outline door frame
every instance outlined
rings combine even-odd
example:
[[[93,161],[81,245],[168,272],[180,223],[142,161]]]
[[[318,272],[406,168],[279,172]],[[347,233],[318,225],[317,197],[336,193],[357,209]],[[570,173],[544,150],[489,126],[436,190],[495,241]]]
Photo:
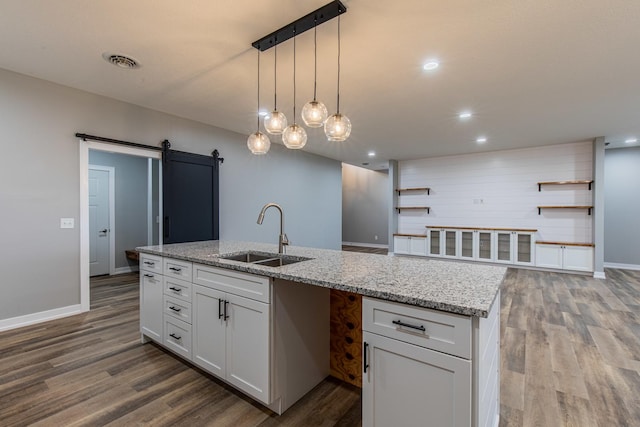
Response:
[[[89,149],[131,155],[148,158],[162,160],[162,153],[158,151],[93,141],[79,139],[79,164],[80,186],[79,190],[80,208],[79,216],[80,230],[80,297],[81,311],[85,312],[90,310],[89,232],[88,185],[89,157]],[[159,165],[159,214],[162,218],[162,163],[160,160]],[[159,230],[159,236],[162,236],[162,221],[158,224]]]
[[[88,164],[88,170],[93,170],[106,171],[108,174],[109,195],[108,193],[109,225],[108,223],[109,231],[109,274],[111,275],[115,274],[115,167]]]

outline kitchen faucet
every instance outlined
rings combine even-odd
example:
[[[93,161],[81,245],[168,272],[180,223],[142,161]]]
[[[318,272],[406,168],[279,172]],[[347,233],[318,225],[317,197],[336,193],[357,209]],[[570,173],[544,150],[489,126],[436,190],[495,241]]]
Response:
[[[279,245],[278,250],[279,254],[284,254],[284,247],[290,244],[287,236],[284,232],[284,214],[282,208],[278,204],[274,203],[266,203],[262,208],[257,220],[257,224],[261,225],[263,222],[266,210],[270,207],[274,207],[278,209],[280,213],[280,226]]]

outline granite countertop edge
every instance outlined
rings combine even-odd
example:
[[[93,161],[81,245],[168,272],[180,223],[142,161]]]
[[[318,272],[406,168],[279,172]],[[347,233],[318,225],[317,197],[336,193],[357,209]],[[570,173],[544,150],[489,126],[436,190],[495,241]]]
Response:
[[[310,257],[311,260],[280,267],[270,267],[222,259],[220,257],[247,251],[258,252],[277,252],[277,245],[259,243],[226,241],[207,241],[142,247],[135,248],[138,252],[216,267],[355,293],[365,296],[468,316],[486,318],[495,301],[507,268],[488,265],[425,258],[379,255],[299,247],[290,247],[287,255]],[[469,271],[487,272],[484,286],[467,301],[441,290],[436,293],[441,297],[420,295],[437,285],[424,277],[444,267],[450,271],[446,278],[455,284],[456,270],[464,270],[467,276]],[[403,262],[423,277],[424,284],[417,285],[404,284],[396,271],[392,276],[388,271],[396,268]],[[324,270],[331,269],[331,264],[344,264],[346,258],[348,262],[364,264],[365,278],[361,271],[354,271],[352,275],[349,269],[339,277],[333,278]],[[416,279],[409,274],[403,279],[408,282]],[[454,288],[468,293],[464,286]],[[469,280],[468,276],[460,281]],[[360,281],[364,283],[348,283]]]

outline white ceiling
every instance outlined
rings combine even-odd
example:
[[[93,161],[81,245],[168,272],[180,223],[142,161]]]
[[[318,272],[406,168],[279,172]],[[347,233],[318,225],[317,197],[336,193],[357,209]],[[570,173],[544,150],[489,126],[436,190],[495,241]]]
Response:
[[[373,168],[389,159],[407,159],[582,141],[604,135],[611,147],[625,146],[624,140],[634,136],[640,138],[640,1],[634,0],[402,0],[344,0],[349,12],[342,16],[342,46],[341,109],[353,122],[352,136],[344,143],[327,142],[321,129],[311,129],[305,150],[354,164],[371,161]],[[257,52],[250,43],[325,4],[330,0],[192,0],[184,3],[171,0],[120,0],[98,1],[76,0],[0,0],[0,67],[245,134],[255,131]],[[318,98],[335,111],[337,26],[335,19],[318,27]],[[297,36],[297,110],[313,96],[313,31]],[[292,40],[278,46],[278,106],[292,121]],[[273,49],[262,53],[261,108],[269,110],[273,107]],[[101,57],[105,52],[129,55],[143,64],[139,70],[123,70],[109,64]],[[436,57],[441,66],[429,74],[422,69],[423,62]],[[475,113],[471,120],[461,122],[456,115],[467,108]],[[485,145],[474,142],[480,134],[489,138]],[[366,156],[371,149],[377,153],[373,160]]]

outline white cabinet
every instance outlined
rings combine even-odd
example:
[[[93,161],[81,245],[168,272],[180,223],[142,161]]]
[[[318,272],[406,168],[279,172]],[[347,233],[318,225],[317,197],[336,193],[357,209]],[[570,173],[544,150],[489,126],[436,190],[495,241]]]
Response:
[[[428,244],[429,252],[428,252],[430,256],[442,256],[442,251],[443,231],[439,229],[428,229],[429,245]]]
[[[243,284],[245,274],[212,267],[195,265],[194,270],[199,272],[193,288],[193,362],[204,369],[220,377],[247,394],[266,404],[271,404],[270,386],[270,365],[271,317],[270,304],[223,291],[235,286],[238,293],[247,293],[257,281],[269,288],[269,279],[254,276]]]
[[[394,235],[394,254],[402,254],[426,256],[427,254],[427,236],[411,235],[399,235]]]
[[[141,269],[140,278],[140,330],[143,342],[147,339],[151,339],[157,342],[162,342],[163,338],[163,293],[162,258],[145,254],[140,257],[140,265]]]
[[[494,231],[495,262],[504,263],[526,265],[533,265],[534,261],[534,256],[535,240],[532,232],[520,231]]]
[[[428,233],[430,241],[429,248],[429,255],[438,257],[455,258],[459,258],[459,236],[458,230],[452,229],[428,229]]]
[[[562,269],[578,271],[593,271],[593,247],[590,245],[583,245],[563,243],[539,242],[536,249],[536,266],[547,268]]]
[[[491,262],[493,259],[493,234],[491,231],[479,230],[460,230],[459,236],[460,258],[463,259],[484,261]]]

